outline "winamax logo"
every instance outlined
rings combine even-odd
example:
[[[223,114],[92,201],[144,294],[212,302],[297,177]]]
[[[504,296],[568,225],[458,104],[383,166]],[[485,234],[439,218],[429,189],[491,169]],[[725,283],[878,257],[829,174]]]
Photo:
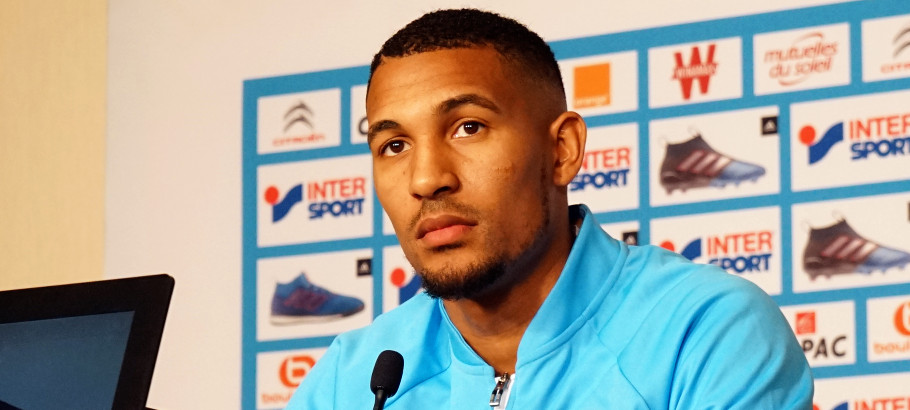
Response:
[[[847,140],[850,145],[849,152],[849,160],[855,162],[894,157],[907,157],[910,152],[910,112],[905,112],[855,118],[828,126],[820,136],[814,125],[806,125],[800,128],[798,137],[800,142],[808,147],[808,156],[807,160],[810,165],[816,164],[824,159],[835,145]]]
[[[805,354],[810,361],[822,360],[830,358],[843,358],[847,357],[849,347],[848,336],[844,334],[827,335],[820,332],[817,323],[817,310],[805,310],[795,312],[794,332]]]
[[[611,64],[607,62],[596,64],[578,66],[574,68],[574,107],[579,109],[586,108],[607,106],[611,104]]]
[[[575,178],[570,182],[569,191],[600,190],[627,186],[632,160],[632,146],[618,146],[591,150],[585,152],[582,168]]]
[[[711,78],[716,74],[718,65],[715,61],[715,56],[716,44],[710,43],[704,50],[698,46],[692,46],[687,61],[684,60],[683,52],[678,51],[674,53],[675,67],[673,73],[673,79],[678,81],[680,85],[682,94],[684,100],[690,100],[692,96],[693,84],[697,82],[698,86],[698,91],[703,95],[708,93]]]
[[[718,234],[694,239],[685,244],[678,252],[685,257],[693,261],[700,261],[703,256],[707,263],[716,265],[730,273],[742,274],[766,272],[771,268],[771,260],[774,255],[773,242],[773,233],[768,230],[753,231]],[[677,246],[672,242],[668,240],[662,242],[660,246],[671,251],[677,252]]]
[[[764,62],[771,65],[768,75],[782,86],[793,86],[806,80],[812,75],[831,71],[833,58],[838,54],[838,41],[828,41],[822,31],[814,31],[796,38],[789,47],[772,49],[765,52],[764,57]]]
[[[391,285],[398,288],[397,297],[397,303],[399,306],[417,294],[422,289],[422,282],[420,276],[415,274],[412,275],[410,280],[408,282],[406,273],[403,267],[394,267],[389,276],[388,280]]]
[[[322,219],[326,217],[341,217],[362,214],[367,182],[365,177],[349,177],[314,181],[294,185],[282,195],[279,187],[272,185],[266,188],[263,195],[263,200],[272,208],[272,222],[277,223],[287,216],[295,205],[306,200],[309,220]]]

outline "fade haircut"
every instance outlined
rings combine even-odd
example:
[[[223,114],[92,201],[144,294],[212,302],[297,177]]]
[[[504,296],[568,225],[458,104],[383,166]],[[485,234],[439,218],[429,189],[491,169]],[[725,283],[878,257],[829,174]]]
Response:
[[[552,50],[542,38],[517,21],[495,13],[473,9],[448,9],[430,12],[411,22],[388,39],[373,58],[370,69],[370,79],[386,57],[391,58],[404,57],[420,53],[439,50],[488,46],[493,47],[510,67],[523,74],[533,81],[552,88],[565,102],[565,93],[559,67]]]

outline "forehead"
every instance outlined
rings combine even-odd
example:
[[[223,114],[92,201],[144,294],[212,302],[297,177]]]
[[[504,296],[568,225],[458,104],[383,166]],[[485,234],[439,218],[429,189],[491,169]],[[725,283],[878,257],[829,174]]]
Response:
[[[381,116],[416,110],[421,107],[426,110],[431,105],[460,94],[478,94],[497,103],[506,103],[521,92],[514,75],[509,75],[502,56],[492,48],[488,47],[449,49],[425,52],[397,58],[385,58],[372,77],[366,103],[368,116],[371,123]]]

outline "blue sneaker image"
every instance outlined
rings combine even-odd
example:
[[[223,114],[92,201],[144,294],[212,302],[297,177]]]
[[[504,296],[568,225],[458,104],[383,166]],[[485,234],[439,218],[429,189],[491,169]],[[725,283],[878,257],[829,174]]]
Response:
[[[846,220],[842,219],[830,226],[821,228],[811,228],[809,235],[809,239],[803,255],[803,268],[813,281],[818,276],[829,277],[836,274],[846,274],[855,273],[870,274],[875,271],[885,271],[894,267],[902,269],[910,262],[910,253],[900,250],[884,246],[864,238],[849,226]]]
[[[712,187],[723,187],[729,184],[737,186],[742,182],[748,180],[754,182],[766,173],[765,169],[759,165],[737,160],[716,151],[704,140],[700,133],[696,132],[690,140],[680,143],[667,145],[666,154],[661,165],[660,174],[660,183],[670,195],[677,188],[683,192],[690,188]]]
[[[340,295],[331,292],[310,282],[303,272],[290,283],[278,283],[272,299],[270,323],[279,325],[312,322],[321,322],[333,320],[352,315],[364,310],[364,303],[355,297]]]

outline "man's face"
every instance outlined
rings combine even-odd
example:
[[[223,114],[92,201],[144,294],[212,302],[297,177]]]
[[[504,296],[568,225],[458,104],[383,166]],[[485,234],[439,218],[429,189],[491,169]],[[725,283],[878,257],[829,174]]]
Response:
[[[504,65],[498,53],[491,48],[461,48],[421,53],[401,58],[386,59],[373,74],[367,100],[367,113],[370,125],[370,145],[377,196],[390,218],[406,256],[423,278],[428,293],[448,299],[474,296],[489,289],[491,284],[511,270],[533,267],[550,237],[550,199],[555,189],[552,182],[554,150],[549,131],[552,115],[541,108],[541,91],[530,87]]]

